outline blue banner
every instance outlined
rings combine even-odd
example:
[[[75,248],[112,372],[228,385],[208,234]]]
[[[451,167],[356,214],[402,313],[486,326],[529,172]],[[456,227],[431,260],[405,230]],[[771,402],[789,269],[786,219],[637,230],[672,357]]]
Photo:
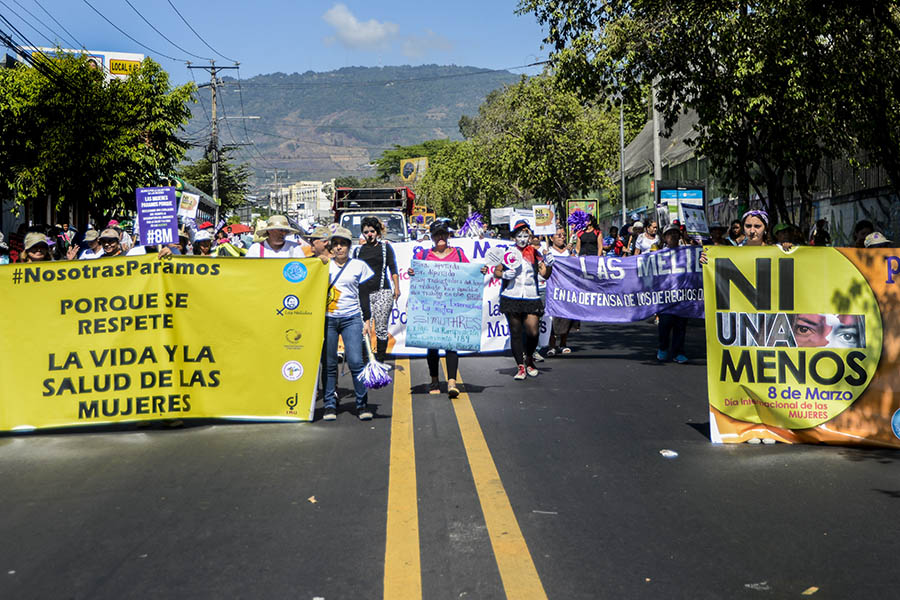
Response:
[[[410,292],[407,304],[408,318],[406,336],[406,346],[452,350],[479,351],[481,344],[484,279],[480,264],[451,262],[412,260],[411,265],[415,274],[410,279]]]
[[[702,267],[699,262],[701,246],[687,246],[628,257],[591,256],[558,258],[554,261],[546,293],[546,310],[548,315],[586,321],[617,322],[639,321],[660,313],[665,313],[694,318],[702,318],[704,313]]]

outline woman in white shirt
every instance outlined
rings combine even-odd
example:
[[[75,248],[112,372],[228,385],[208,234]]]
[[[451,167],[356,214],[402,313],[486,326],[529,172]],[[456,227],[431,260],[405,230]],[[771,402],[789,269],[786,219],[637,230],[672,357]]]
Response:
[[[558,354],[570,354],[571,350],[567,345],[567,341],[569,333],[579,322],[571,319],[560,317],[552,317],[551,326],[551,333],[549,341],[549,347],[546,353],[547,357],[552,357]],[[563,227],[558,227],[555,235],[551,237],[551,244],[546,253],[556,258],[567,257],[573,255],[566,243],[566,229]],[[560,342],[557,346],[557,338]]]
[[[636,238],[634,255],[657,250],[661,247],[661,242],[657,234],[658,230],[658,222],[651,222],[643,233]]]
[[[367,403],[367,390],[359,378],[365,364],[363,354],[363,324],[359,298],[359,285],[375,274],[364,261],[348,257],[352,241],[352,234],[347,228],[339,227],[328,238],[333,259],[329,262],[329,281],[327,293],[325,343],[326,376],[323,420],[332,421],[336,419],[337,411],[338,339],[343,338],[345,355],[351,372],[355,393],[357,413],[360,420],[370,420],[374,416]]]
[[[549,255],[545,257],[531,245],[532,232],[526,220],[518,220],[511,231],[515,246],[504,254],[502,262],[494,268],[493,276],[502,280],[499,309],[506,315],[509,327],[510,343],[513,356],[517,364],[517,372],[513,379],[522,380],[527,376],[536,377],[539,373],[534,364],[534,353],[538,345],[540,319],[545,307],[540,297],[538,276],[549,278],[553,256]]]

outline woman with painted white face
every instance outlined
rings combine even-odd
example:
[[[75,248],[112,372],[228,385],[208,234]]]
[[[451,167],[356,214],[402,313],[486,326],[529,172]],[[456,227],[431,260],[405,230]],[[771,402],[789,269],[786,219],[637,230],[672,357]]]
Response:
[[[530,244],[532,232],[526,220],[517,220],[511,232],[516,245],[504,254],[502,262],[494,268],[493,276],[502,280],[499,309],[501,313],[505,314],[509,325],[511,350],[517,365],[516,380],[524,380],[526,376],[537,377],[539,373],[534,364],[534,353],[538,345],[540,319],[544,311],[544,305],[540,297],[538,277],[549,278],[554,255],[549,254],[545,257]]]

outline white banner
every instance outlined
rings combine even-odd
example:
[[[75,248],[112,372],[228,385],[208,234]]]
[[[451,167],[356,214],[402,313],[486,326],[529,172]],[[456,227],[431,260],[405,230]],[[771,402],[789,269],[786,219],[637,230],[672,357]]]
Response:
[[[389,353],[400,355],[424,355],[427,351],[422,348],[413,348],[405,346],[407,315],[407,301],[409,293],[409,277],[407,273],[412,257],[421,250],[430,248],[430,242],[424,245],[420,242],[392,243],[396,255],[400,282],[401,296],[392,310],[389,326]],[[500,279],[494,279],[489,272],[484,276],[486,285],[482,313],[481,352],[498,352],[509,348],[509,331],[506,318],[499,310]],[[510,243],[504,240],[460,238],[451,238],[450,245],[461,249],[470,262],[482,264],[486,264],[488,252],[493,249],[493,256],[510,247]],[[542,347],[548,345],[550,330],[550,317],[545,315],[540,325],[540,343]]]

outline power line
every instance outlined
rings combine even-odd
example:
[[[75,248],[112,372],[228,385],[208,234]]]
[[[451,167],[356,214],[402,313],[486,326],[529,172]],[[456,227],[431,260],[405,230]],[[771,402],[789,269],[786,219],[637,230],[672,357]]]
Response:
[[[11,49],[15,51],[18,56],[46,78],[57,85],[68,89],[68,91],[75,93],[78,91],[76,86],[72,84],[67,75],[61,68],[52,61],[42,61],[34,59],[32,55],[27,53],[22,47],[15,42],[10,35],[0,32],[2,35],[1,41]],[[32,48],[36,47],[14,24],[7,19],[4,15],[0,14],[0,18],[6,23],[9,28]]]
[[[39,18],[30,11],[17,0],[12,0],[16,4],[36,21],[57,37],[57,40],[61,39],[68,44],[68,40],[63,39],[63,37],[57,32],[48,26]],[[19,14],[19,18],[25,21]]]
[[[157,51],[143,44],[131,36],[111,21],[91,4],[87,0],[83,0],[84,3],[109,24],[133,42],[152,53],[176,62],[189,62],[185,59],[179,59]]]
[[[48,10],[42,6],[38,0],[34,0],[35,4],[41,8],[51,19],[71,37],[71,39],[75,41],[77,46],[79,46],[84,49],[86,49],[85,45],[78,41],[79,40],[67,30]]]
[[[44,39],[51,45],[55,45],[58,43],[58,39],[54,40],[49,37],[43,32],[39,30],[30,22],[24,18],[9,5],[2,0],[0,0],[0,4],[2,4],[23,23],[27,25],[36,33]],[[19,31],[20,36],[25,39],[21,34]],[[11,23],[7,22],[12,28]]]
[[[154,26],[129,0],[125,0],[125,1],[143,21],[164,39],[181,51],[191,56],[205,60],[212,60],[212,59],[195,54],[181,47]]]
[[[174,5],[171,0],[167,0],[169,4],[175,12],[194,34],[211,50],[216,54],[224,59],[234,63],[239,62],[232,59],[225,56],[219,52],[208,43],[190,24]]]
[[[236,72],[238,79],[238,92],[240,101],[242,121],[242,124],[244,128],[245,135],[245,139],[252,142],[248,133],[246,125],[246,116],[242,92],[241,83],[240,69],[237,69]]]

